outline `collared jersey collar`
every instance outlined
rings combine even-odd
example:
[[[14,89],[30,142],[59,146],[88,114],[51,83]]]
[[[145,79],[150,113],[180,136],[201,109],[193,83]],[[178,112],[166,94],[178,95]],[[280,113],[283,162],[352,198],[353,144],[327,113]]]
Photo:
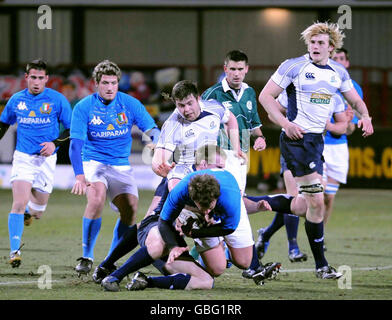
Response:
[[[227,81],[226,77],[225,76],[221,82],[222,83],[222,87],[225,93],[226,92],[231,91],[236,100],[239,101],[241,98],[244,91],[249,87],[247,83],[243,82],[242,82],[240,90],[238,94],[237,94],[235,90],[231,88],[230,87]]]

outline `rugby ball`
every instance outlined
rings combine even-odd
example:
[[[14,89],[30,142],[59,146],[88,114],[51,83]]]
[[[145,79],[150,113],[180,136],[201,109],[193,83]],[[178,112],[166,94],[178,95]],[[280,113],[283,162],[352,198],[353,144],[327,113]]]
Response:
[[[203,226],[204,226],[206,221],[202,215],[186,209],[183,209],[178,217],[178,220],[183,226],[187,226],[187,229],[191,230],[192,229],[199,229]],[[187,225],[190,224],[192,225]]]

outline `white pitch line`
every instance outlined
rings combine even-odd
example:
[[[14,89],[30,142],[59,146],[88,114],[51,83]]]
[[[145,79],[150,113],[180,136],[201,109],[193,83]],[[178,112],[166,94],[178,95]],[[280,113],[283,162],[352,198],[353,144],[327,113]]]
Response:
[[[34,280],[36,281],[24,281],[6,282],[0,282],[0,286],[15,285],[20,285],[33,284],[37,284],[38,282],[38,280]],[[53,283],[59,283],[64,282],[66,281],[58,280],[52,280],[49,282]],[[46,281],[48,282],[50,281]]]
[[[352,268],[352,270],[357,271],[368,271],[383,270],[392,269],[392,265],[387,266],[369,267]],[[36,284],[38,283],[38,279],[34,281],[25,281],[5,282],[0,282],[0,286],[15,285],[19,285]],[[282,269],[281,268],[280,273],[298,273],[309,272],[313,272],[316,270],[312,269]],[[62,283],[67,281],[59,280],[53,280],[50,282],[55,283]]]
[[[353,271],[366,271],[383,270],[392,269],[392,265],[388,265],[390,266],[376,267],[368,267],[352,268]],[[283,272],[290,273],[294,273],[299,272],[297,273],[306,272],[313,272],[316,270],[314,269],[285,269],[281,268],[280,271],[282,274]]]

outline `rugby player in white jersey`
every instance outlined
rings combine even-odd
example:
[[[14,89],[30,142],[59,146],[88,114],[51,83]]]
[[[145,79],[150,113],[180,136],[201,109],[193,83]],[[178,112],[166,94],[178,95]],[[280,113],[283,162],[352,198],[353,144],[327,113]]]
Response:
[[[229,110],[216,100],[205,101],[199,98],[198,90],[196,84],[188,80],[178,81],[172,89],[172,98],[176,106],[176,108],[172,114],[164,123],[154,154],[152,161],[152,168],[155,173],[163,177],[167,177],[169,190],[170,190],[187,174],[194,171],[192,167],[195,162],[195,153],[198,147],[208,144],[217,144],[217,139],[221,123],[226,124],[228,133],[234,149],[237,156],[245,161],[247,160],[246,155],[241,151],[239,137],[238,124],[236,118]],[[174,162],[168,163],[174,155]]]
[[[339,90],[350,104],[361,115],[357,126],[362,129],[364,138],[374,133],[367,107],[354,88],[347,70],[339,64],[330,59],[336,49],[342,47],[344,36],[336,24],[316,22],[301,33],[309,53],[300,57],[284,61],[270,79],[259,95],[259,101],[275,122],[283,128],[280,140],[281,152],[299,187],[299,192],[303,194],[306,200],[308,208],[306,214],[305,228],[316,265],[316,276],[323,279],[337,279],[342,275],[329,265],[324,255],[323,246],[324,239],[323,218],[324,208],[322,178],[323,162],[322,155],[324,142],[322,134],[329,119],[333,105],[332,98]],[[280,112],[278,103],[275,99],[285,88],[288,95],[288,108],[286,118]],[[335,114],[336,123],[335,128],[343,133],[347,130],[347,122],[344,110]]]

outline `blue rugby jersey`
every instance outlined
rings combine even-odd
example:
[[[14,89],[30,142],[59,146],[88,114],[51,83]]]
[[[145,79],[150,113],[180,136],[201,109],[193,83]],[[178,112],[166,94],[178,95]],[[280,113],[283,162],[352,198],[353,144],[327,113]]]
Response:
[[[154,121],[143,105],[138,100],[127,94],[118,92],[114,100],[107,105],[103,104],[97,93],[88,96],[75,105],[72,116],[70,135],[71,139],[75,138],[84,141],[82,152],[82,161],[94,160],[105,164],[114,165],[129,165],[128,158],[131,152],[132,140],[131,129],[134,124],[144,132],[157,127]]]
[[[339,136],[335,135],[332,135],[330,131],[327,131],[325,137],[324,143],[327,144],[343,144],[348,142],[347,137],[347,135],[345,134]],[[354,87],[358,93],[361,98],[363,99],[363,92],[361,88],[357,82],[353,80],[352,81]],[[355,124],[357,124],[359,119],[357,118],[355,114],[351,122]],[[340,97],[347,103],[344,99],[344,98],[339,91]],[[332,122],[330,123],[334,123],[334,121],[333,116],[330,121]],[[346,108],[347,110],[347,105]]]
[[[66,130],[70,128],[72,110],[69,103],[64,95],[50,88],[45,88],[40,94],[36,95],[29,93],[27,88],[14,94],[7,103],[5,108],[1,115],[0,120],[1,121],[10,125],[17,123],[17,135],[16,150],[29,154],[39,154],[42,148],[41,143],[56,140],[59,135],[59,122],[61,122]]]
[[[188,190],[188,185],[191,179],[196,175],[208,174],[214,176],[220,184],[220,194],[215,207],[213,216],[216,221],[220,220],[222,224],[222,229],[230,229],[235,230],[238,226],[240,220],[241,210],[241,193],[236,180],[232,174],[227,171],[220,169],[207,169],[190,173],[177,184],[168,195],[167,199],[160,214],[161,219],[170,222],[174,222],[185,205],[196,207],[195,203],[190,198]]]

